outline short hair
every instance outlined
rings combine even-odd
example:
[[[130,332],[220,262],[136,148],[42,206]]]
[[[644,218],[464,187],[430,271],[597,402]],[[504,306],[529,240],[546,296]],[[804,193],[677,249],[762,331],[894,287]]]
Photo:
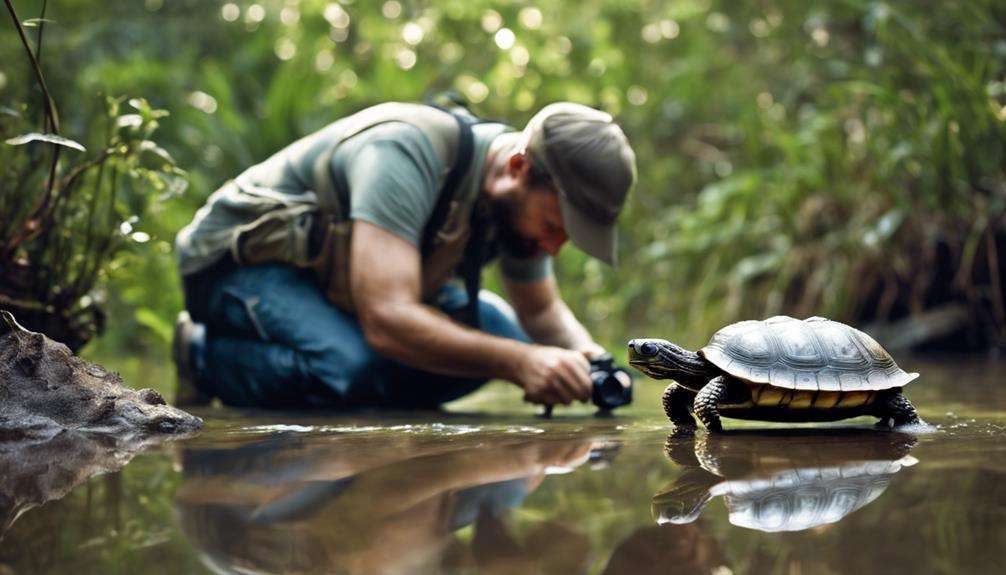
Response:
[[[557,187],[552,176],[544,166],[544,162],[538,162],[529,154],[526,155],[529,165],[528,180],[528,187],[531,189],[545,188],[553,191],[557,191]]]

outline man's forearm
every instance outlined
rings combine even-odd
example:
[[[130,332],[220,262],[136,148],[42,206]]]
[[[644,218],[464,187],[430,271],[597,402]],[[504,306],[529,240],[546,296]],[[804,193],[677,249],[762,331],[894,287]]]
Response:
[[[561,299],[556,299],[548,305],[533,315],[520,318],[522,326],[531,338],[539,343],[577,350],[584,350],[597,346],[590,334]]]
[[[380,354],[405,364],[429,372],[462,377],[476,377],[512,379],[512,371],[519,357],[528,351],[528,344],[514,340],[490,335],[464,326],[433,307],[417,302],[394,302],[382,305],[381,309],[360,318],[368,341]]]

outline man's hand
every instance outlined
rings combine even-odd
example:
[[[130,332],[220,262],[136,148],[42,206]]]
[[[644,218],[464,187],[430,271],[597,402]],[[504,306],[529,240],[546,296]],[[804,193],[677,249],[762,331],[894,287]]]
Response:
[[[590,399],[592,390],[589,374],[589,363],[584,354],[578,351],[549,346],[533,346],[530,352],[522,356],[516,367],[511,379],[525,391],[525,401],[547,405],[563,404],[568,405],[575,400],[583,402]]]
[[[597,357],[604,355],[608,352],[598,344],[593,342],[589,342],[577,348],[577,351],[581,352],[588,360],[592,360]]]

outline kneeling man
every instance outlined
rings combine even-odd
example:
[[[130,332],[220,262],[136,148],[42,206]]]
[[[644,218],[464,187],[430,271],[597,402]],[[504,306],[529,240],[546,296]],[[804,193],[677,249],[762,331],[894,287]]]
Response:
[[[175,241],[187,306],[176,328],[175,354],[179,369],[179,402],[190,403],[216,396],[229,405],[272,407],[434,407],[472,392],[493,377],[519,385],[527,401],[549,405],[589,400],[588,358],[604,352],[561,299],[549,258],[569,239],[588,254],[613,265],[616,251],[615,221],[635,180],[635,156],[623,133],[608,114],[573,103],[550,104],[535,115],[523,131],[476,119],[462,109],[447,110],[419,104],[386,103],[360,111],[292,144],[217,189]],[[479,287],[481,268],[498,258],[506,300]]]

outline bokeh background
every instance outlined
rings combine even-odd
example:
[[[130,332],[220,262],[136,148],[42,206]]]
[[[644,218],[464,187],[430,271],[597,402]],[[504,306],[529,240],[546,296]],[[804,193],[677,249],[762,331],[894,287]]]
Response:
[[[638,154],[640,182],[621,219],[621,266],[611,270],[568,247],[557,260],[564,297],[600,340],[619,352],[629,336],[655,335],[698,346],[724,322],[773,314],[822,315],[871,327],[890,345],[934,350],[996,350],[1006,342],[1003,277],[1006,272],[1006,4],[990,0],[954,2],[647,0],[526,1],[282,0],[227,2],[200,0],[17,0],[12,2],[33,48],[43,28],[40,68],[59,111],[61,134],[86,146],[86,153],[63,147],[59,172],[69,191],[53,213],[51,229],[9,250],[45,189],[52,145],[0,145],[0,296],[45,313],[74,316],[78,333],[103,328],[84,352],[126,372],[139,370],[163,385],[172,324],[183,303],[171,249],[174,235],[219,184],[292,141],[348,113],[385,100],[420,100],[447,89],[461,93],[477,114],[519,126],[549,101],[571,100],[610,111],[622,123]],[[0,40],[0,137],[46,131],[43,97],[13,21],[6,12]],[[69,183],[68,174],[105,152],[109,157]]]

